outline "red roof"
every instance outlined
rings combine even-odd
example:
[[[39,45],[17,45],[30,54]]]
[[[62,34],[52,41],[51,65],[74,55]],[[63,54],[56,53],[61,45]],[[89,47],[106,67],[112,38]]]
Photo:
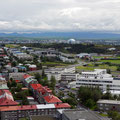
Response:
[[[40,84],[31,84],[31,87],[35,90],[36,90],[40,93],[41,92],[43,96],[45,93],[52,93],[52,89],[51,91],[47,86],[44,87]]]
[[[20,110],[26,110],[37,109],[36,105],[25,105],[21,106],[12,106],[4,107],[0,107],[0,111],[7,111]]]
[[[61,103],[62,101],[57,97],[53,95],[48,95],[50,96],[45,96],[44,98],[46,102],[51,103]]]
[[[26,74],[23,76],[25,80],[27,78],[31,76],[28,74]]]
[[[22,82],[19,80],[15,80],[16,83]]]
[[[1,53],[0,57],[4,57],[8,55],[2,54]]]
[[[71,106],[67,103],[58,103],[60,104],[55,104],[55,107],[58,108],[70,108]]]
[[[15,101],[14,100],[12,95],[10,91],[8,90],[0,90],[0,106],[13,105],[17,105],[19,104]]]
[[[35,90],[39,88],[42,88],[42,85],[40,84],[31,84],[31,87]]]

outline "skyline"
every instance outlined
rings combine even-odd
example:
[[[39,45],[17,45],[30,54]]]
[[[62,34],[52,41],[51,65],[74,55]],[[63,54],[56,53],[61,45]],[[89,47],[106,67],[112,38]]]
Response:
[[[1,10],[0,19],[0,32],[4,32],[8,33],[13,32],[38,32],[47,31],[68,32],[79,32],[94,31],[101,32],[116,33],[120,34],[120,22],[119,24],[120,16],[119,12],[120,8],[120,0],[103,0],[99,1],[95,0],[55,0],[57,1],[51,0],[16,0],[5,0],[0,2],[0,12]]]

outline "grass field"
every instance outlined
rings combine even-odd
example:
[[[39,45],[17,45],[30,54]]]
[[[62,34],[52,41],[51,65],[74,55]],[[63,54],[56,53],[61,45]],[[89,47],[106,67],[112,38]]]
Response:
[[[108,58],[114,58],[111,56],[93,56],[93,58],[97,59]]]
[[[56,62],[45,62],[41,64],[44,66],[63,66],[74,65],[71,63],[67,64],[69,63]]]
[[[120,64],[120,60],[100,60],[100,62],[109,62],[115,64]]]
[[[94,67],[86,66],[87,67],[81,66],[77,66],[76,69],[87,71],[93,71],[95,68]]]
[[[77,70],[88,71],[93,71],[95,69],[110,69],[112,71],[116,71],[117,70],[117,66],[111,66],[105,65],[103,64],[102,66],[102,64],[98,66],[93,66],[95,65],[91,64],[87,66],[77,66],[76,68]]]
[[[104,117],[108,117],[108,115],[104,113],[99,113],[100,116]]]
[[[20,46],[18,45],[10,44],[6,44],[5,47],[12,48],[16,48]]]

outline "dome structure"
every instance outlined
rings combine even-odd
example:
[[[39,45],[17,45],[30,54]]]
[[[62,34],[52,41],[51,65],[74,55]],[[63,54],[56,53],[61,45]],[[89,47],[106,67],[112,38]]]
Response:
[[[68,42],[69,44],[73,44],[77,41],[74,39],[69,39]]]

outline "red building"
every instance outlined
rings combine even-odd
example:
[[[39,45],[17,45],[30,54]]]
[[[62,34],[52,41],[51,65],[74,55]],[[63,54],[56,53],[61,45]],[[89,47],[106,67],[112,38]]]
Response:
[[[19,104],[15,101],[14,100],[12,95],[10,91],[8,90],[0,90],[0,106],[14,106]]]

